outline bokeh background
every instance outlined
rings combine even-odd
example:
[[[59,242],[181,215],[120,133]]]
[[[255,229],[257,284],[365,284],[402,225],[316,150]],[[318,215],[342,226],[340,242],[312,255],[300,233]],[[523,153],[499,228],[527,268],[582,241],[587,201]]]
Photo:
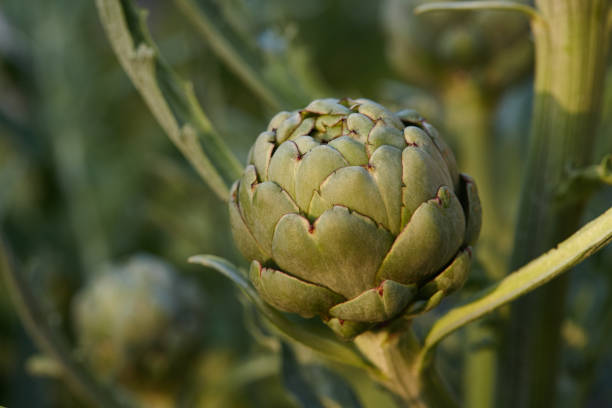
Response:
[[[258,328],[233,285],[220,275],[186,263],[189,256],[202,253],[215,254],[245,265],[230,239],[226,209],[171,144],[120,67],[106,39],[92,1],[3,0],[0,4],[0,225],[49,320],[74,346],[78,356],[103,379],[130,393],[146,406],[225,407],[292,407],[295,403],[283,388],[279,375],[278,344]],[[212,37],[201,34],[188,7],[196,5],[275,91],[282,109],[296,109],[317,97],[367,97],[395,109],[413,107],[440,129],[456,152],[461,168],[475,177],[482,194],[485,222],[471,279],[463,293],[448,300],[441,310],[505,274],[527,144],[532,94],[533,54],[528,25],[523,16],[503,13],[443,13],[414,17],[411,10],[419,1],[318,0],[150,0],[137,2],[149,11],[148,24],[165,60],[184,77],[191,79],[206,114],[243,162],[250,146],[278,106],[263,101],[216,51]],[[612,332],[612,251],[607,248],[574,271],[564,334],[564,361],[559,389],[563,406],[612,407],[612,351],[608,337]],[[9,407],[70,407],[84,404],[63,385],[60,371],[53,361],[38,352],[17,317],[4,284],[0,282],[0,404]],[[475,345],[462,330],[444,342],[438,363],[449,384],[460,394],[468,372],[464,357],[476,347],[495,347],[495,338]],[[593,164],[612,151],[612,74],[610,70],[598,141]],[[394,406],[390,398],[354,372],[341,370],[342,377],[355,386],[364,406]],[[593,195],[584,219],[592,219],[612,204],[611,189]],[[434,316],[425,316],[420,324],[425,328]]]

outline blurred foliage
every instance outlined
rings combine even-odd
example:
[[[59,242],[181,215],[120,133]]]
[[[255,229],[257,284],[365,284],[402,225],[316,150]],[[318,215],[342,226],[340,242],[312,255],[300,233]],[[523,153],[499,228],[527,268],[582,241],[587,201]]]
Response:
[[[230,240],[226,209],[168,141],[119,66],[100,27],[93,2],[4,0],[0,5],[0,225],[14,247],[53,325],[78,345],[79,325],[70,320],[79,289],[98,281],[106,266],[120,263],[135,253],[146,252],[168,261],[205,299],[205,315],[197,323],[201,336],[185,366],[166,375],[183,381],[184,392],[170,398],[140,388],[150,404],[209,407],[294,406],[281,386],[279,356],[250,334],[235,288],[222,277],[186,264],[188,256],[198,253],[218,254],[240,265],[242,261]],[[319,0],[198,0],[203,10],[215,10],[215,22],[255,57],[257,72],[273,82],[288,104],[298,105],[306,98],[322,96],[369,97],[394,108],[414,107],[446,134],[462,165],[477,178],[488,177],[482,201],[496,219],[484,218],[490,229],[476,249],[479,262],[467,287],[475,290],[502,272],[505,265],[490,260],[507,258],[529,123],[530,102],[531,44],[526,21],[502,13],[440,14],[416,18],[409,12],[415,1]],[[205,111],[241,161],[273,111],[236,76],[174,2],[143,0],[138,3],[150,11],[148,23],[165,59],[186,78],[192,79]],[[611,332],[612,257],[608,248],[580,266],[574,276],[567,324],[563,382],[558,386],[568,406],[612,406],[612,351],[607,340]],[[26,361],[37,353],[17,319],[0,282],[0,404],[12,407],[68,407],[80,404],[56,377],[26,372]],[[460,389],[466,338],[460,331],[442,344],[440,366],[454,389]],[[606,85],[606,99],[595,163],[612,150],[612,70]],[[381,392],[352,371],[343,368],[341,375],[356,388],[364,406],[381,397]],[[611,205],[610,188],[593,196],[585,219],[590,219]],[[457,294],[418,323],[422,328],[461,297]],[[493,155],[474,154],[469,145],[490,148]],[[155,315],[155,307],[142,309],[142,321]],[[124,287],[114,293],[120,303]],[[393,406],[388,395],[382,406]]]

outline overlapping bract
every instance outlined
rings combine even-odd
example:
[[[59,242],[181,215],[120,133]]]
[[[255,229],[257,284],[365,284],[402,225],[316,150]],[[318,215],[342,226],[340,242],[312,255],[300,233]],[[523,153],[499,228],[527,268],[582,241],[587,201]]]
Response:
[[[301,111],[278,113],[271,121],[267,130],[259,135],[250,153],[247,167],[241,179],[234,184],[230,204],[230,217],[234,238],[241,252],[252,262],[249,277],[262,298],[276,308],[308,317],[318,315],[341,336],[349,338],[377,324],[404,314],[417,314],[434,306],[448,293],[460,287],[467,277],[470,261],[469,245],[475,241],[480,229],[480,205],[475,185],[469,177],[457,172],[454,156],[433,127],[415,112],[408,110],[393,114],[381,105],[365,99],[326,99],[314,101]]]

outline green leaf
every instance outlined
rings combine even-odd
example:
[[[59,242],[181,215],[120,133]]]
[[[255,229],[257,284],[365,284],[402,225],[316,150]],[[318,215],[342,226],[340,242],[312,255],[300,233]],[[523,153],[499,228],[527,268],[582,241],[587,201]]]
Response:
[[[254,20],[248,7],[241,2],[220,2],[185,0],[174,0],[179,9],[193,25],[220,60],[263,102],[275,111],[303,106],[313,99],[330,93],[323,84],[319,73],[305,49],[296,46],[288,39],[287,47],[281,52],[268,52],[255,41],[259,35],[253,27]]]
[[[454,331],[546,283],[552,279],[576,265],[605,246],[612,241],[612,206],[606,212],[587,224],[552,250],[530,262],[480,294],[474,299],[461,306],[454,308],[437,320],[428,334],[416,364],[417,369],[421,370],[430,362],[430,355],[439,342]]]
[[[524,13],[526,15],[531,19],[536,20],[541,18],[541,17],[537,10],[530,6],[516,2],[500,0],[493,0],[491,1],[466,1],[438,2],[430,3],[421,5],[415,8],[414,13],[418,15],[428,12],[439,11],[477,10],[489,10],[512,11]]]
[[[227,375],[226,384],[235,390],[243,390],[246,385],[258,382],[270,377],[274,377],[278,375],[278,365],[279,359],[276,353],[271,354],[259,354],[246,360],[236,364]]]
[[[338,374],[324,365],[317,364],[302,365],[302,371],[306,379],[313,387],[324,402],[328,401],[332,401],[336,406],[344,408],[361,408],[362,406],[356,393],[347,381]]]
[[[302,406],[306,408],[315,407],[324,407],[361,408],[362,406],[355,392],[347,382],[339,375],[324,365],[311,363],[301,364],[288,344],[281,342],[281,349],[282,367],[281,372],[285,386]]]
[[[296,342],[316,352],[327,359],[367,370],[374,375],[379,375],[377,369],[372,366],[354,349],[350,343],[343,343],[334,337],[325,335],[303,327],[296,323],[289,320],[280,312],[270,306],[262,300],[246,277],[246,273],[241,273],[237,268],[225,259],[211,255],[197,255],[189,258],[189,262],[199,264],[214,269],[230,279],[243,291],[276,331],[287,340]]]
[[[143,98],[160,125],[180,151],[189,161],[199,174],[224,201],[229,198],[229,186],[241,175],[242,167],[216,132],[197,101],[192,84],[181,79],[163,60],[146,27],[146,12],[135,7],[131,0],[96,0],[99,16],[111,45],[123,68]]]
[[[185,16],[204,37],[217,56],[257,95],[274,110],[280,110],[284,104],[281,98],[269,83],[260,75],[261,69],[256,69],[258,64],[254,61],[254,57],[249,56],[246,47],[242,47],[239,39],[233,39],[230,34],[219,27],[219,22],[222,18],[209,1],[198,5],[192,0],[174,0]]]
[[[202,265],[213,269],[230,279],[233,282],[254,302],[258,304],[258,295],[246,277],[246,274],[242,273],[232,264],[223,258],[212,255],[196,255],[189,258],[188,262]]]
[[[293,352],[287,343],[281,342],[281,352],[282,364],[281,373],[284,385],[302,408],[324,408],[314,389],[303,376],[300,370],[300,366]]]

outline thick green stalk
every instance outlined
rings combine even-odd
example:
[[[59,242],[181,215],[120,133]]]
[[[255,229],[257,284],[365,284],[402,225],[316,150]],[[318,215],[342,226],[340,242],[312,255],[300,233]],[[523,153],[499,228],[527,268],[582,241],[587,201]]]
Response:
[[[612,333],[612,296],[609,295],[605,300],[604,305],[601,309],[604,312],[599,314],[598,328],[594,335],[589,335],[589,340],[584,353],[583,368],[578,379],[578,389],[575,406],[583,407],[587,406],[597,377],[597,372],[605,358],[605,356],[609,349],[609,340]],[[612,293],[612,278],[608,283],[608,294]]]
[[[536,0],[541,17],[532,21],[536,51],[535,99],[527,167],[519,210],[511,270],[538,256],[572,233],[579,225],[585,200],[575,200],[565,204],[557,198],[557,189],[571,168],[580,168],[590,164],[602,96],[608,39],[606,23],[612,2],[608,0]],[[563,316],[568,277],[564,275],[548,285],[519,300],[512,308],[510,324],[502,354],[499,387],[499,407],[531,407],[554,406],[554,402],[560,343],[560,326]]]
[[[392,326],[376,331],[365,332],[355,339],[355,343],[362,353],[381,371],[382,377],[376,379],[401,399],[403,406],[413,408],[448,408],[457,407],[456,403],[435,371],[433,364],[423,371],[419,371],[415,363],[420,350],[420,344],[404,321],[398,327]]]
[[[490,279],[500,279],[504,267],[503,250],[510,246],[510,234],[500,233],[508,230],[501,215],[500,204],[496,193],[495,176],[495,151],[491,134],[491,120],[492,112],[491,105],[481,85],[468,75],[456,74],[445,81],[443,97],[446,114],[445,122],[459,146],[460,166],[468,174],[475,178],[478,186],[483,211],[483,223],[476,255]],[[497,364],[495,352],[488,347],[480,347],[475,345],[492,336],[491,328],[473,325],[467,328],[468,346],[464,364],[464,405],[472,408],[492,406],[494,397],[494,381]]]
[[[502,271],[504,268],[503,257],[499,255],[509,250],[511,242],[510,234],[501,231],[507,231],[507,222],[503,217],[500,210],[499,198],[497,193],[495,165],[496,153],[494,146],[494,140],[491,135],[492,129],[491,118],[493,114],[490,101],[486,92],[481,85],[471,76],[464,74],[455,74],[446,80],[443,95],[445,111],[445,122],[459,147],[460,168],[476,180],[482,205],[483,221],[477,253],[478,260],[482,263],[489,277],[493,279],[500,279],[503,275]]]
[[[463,372],[463,406],[471,408],[488,408],[494,406],[497,363],[497,355],[494,348],[495,342],[495,331],[488,325],[482,323],[470,325],[466,329],[466,349]]]

